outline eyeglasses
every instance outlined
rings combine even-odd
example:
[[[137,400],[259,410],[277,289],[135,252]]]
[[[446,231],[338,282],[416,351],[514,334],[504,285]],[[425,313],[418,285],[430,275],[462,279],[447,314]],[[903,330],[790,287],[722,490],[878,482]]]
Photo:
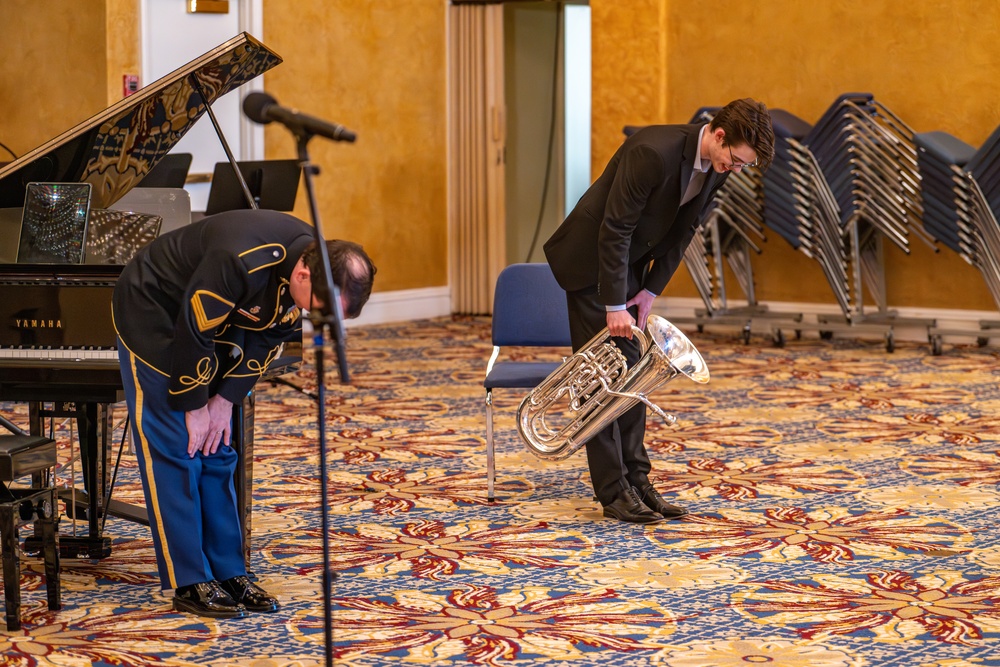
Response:
[[[735,170],[750,167],[750,168],[758,166],[758,160],[756,159],[752,162],[741,162],[736,160],[732,151],[731,146],[726,146],[729,150],[731,157],[732,163],[726,166],[731,170]]]

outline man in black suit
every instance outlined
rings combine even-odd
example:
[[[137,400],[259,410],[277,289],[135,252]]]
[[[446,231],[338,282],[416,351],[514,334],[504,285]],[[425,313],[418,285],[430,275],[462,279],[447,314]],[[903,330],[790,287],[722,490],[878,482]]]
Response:
[[[720,110],[709,125],[653,125],[637,131],[623,143],[604,170],[543,248],[558,283],[566,290],[573,350],[580,349],[606,327],[631,367],[640,357],[638,343],[632,337],[632,325],[644,326],[655,297],[661,293],[676,270],[706,208],[730,172],[753,166],[765,170],[773,158],[774,137],[767,106],[748,98],[733,101]],[[605,516],[636,523],[654,523],[686,514],[686,510],[666,502],[647,479],[651,466],[644,444],[645,404],[639,403],[585,444],[592,482]]]

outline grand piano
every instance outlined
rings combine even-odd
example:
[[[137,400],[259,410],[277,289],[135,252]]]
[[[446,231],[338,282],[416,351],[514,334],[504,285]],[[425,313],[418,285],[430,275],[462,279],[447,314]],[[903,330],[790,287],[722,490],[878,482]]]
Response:
[[[84,488],[63,496],[73,516],[87,519],[86,535],[60,535],[60,553],[67,558],[101,559],[111,554],[111,539],[104,534],[104,520],[109,515],[149,524],[144,509],[112,500],[112,405],[124,400],[118,364],[115,332],[111,322],[111,294],[123,266],[110,263],[18,263],[15,249],[29,183],[90,183],[90,210],[108,211],[150,172],[202,115],[209,115],[236,173],[242,179],[210,106],[213,102],[282,62],[279,56],[245,32],[106,109],[0,169],[0,401],[28,403],[30,434],[41,435],[48,417],[70,417],[77,420]],[[249,560],[251,517],[250,489],[253,435],[253,394],[234,408],[233,444],[242,454],[236,481],[245,536],[245,553]]]

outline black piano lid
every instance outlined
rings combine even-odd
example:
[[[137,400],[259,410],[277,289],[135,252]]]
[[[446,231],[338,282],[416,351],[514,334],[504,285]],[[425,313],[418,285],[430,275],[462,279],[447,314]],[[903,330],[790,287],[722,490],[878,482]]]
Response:
[[[92,184],[91,208],[107,208],[134,187],[181,138],[216,99],[262,74],[282,62],[280,57],[249,34],[244,32],[113,105],[0,169],[0,208],[23,207],[27,183],[32,182],[88,182]]]

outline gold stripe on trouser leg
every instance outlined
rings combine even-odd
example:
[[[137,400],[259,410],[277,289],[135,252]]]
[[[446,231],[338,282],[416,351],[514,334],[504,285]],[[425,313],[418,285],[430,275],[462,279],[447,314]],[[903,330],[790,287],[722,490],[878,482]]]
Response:
[[[139,444],[144,455],[144,463],[151,504],[149,511],[155,514],[156,520],[150,524],[156,526],[167,572],[170,588],[177,588],[174,569],[159,510],[158,494],[152,467],[152,458],[148,442],[144,434],[142,423],[144,393],[137,378],[136,357],[130,353],[130,365],[135,391],[135,411],[136,431],[139,435]]]

